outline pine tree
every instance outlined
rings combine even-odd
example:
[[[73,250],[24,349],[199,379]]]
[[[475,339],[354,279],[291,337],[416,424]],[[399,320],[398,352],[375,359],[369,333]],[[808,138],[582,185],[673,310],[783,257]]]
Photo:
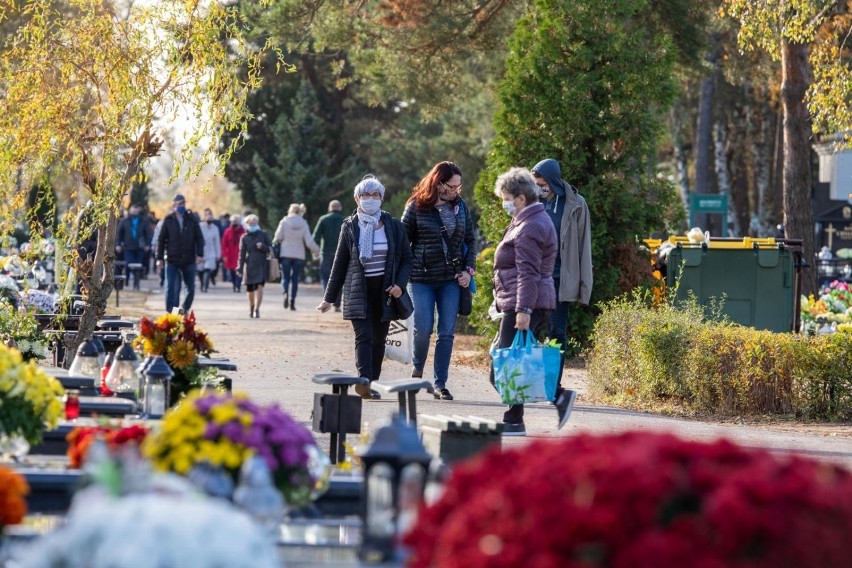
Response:
[[[290,204],[307,202],[309,210],[315,212],[324,211],[332,185],[330,177],[331,161],[326,149],[325,136],[328,128],[321,115],[319,103],[314,90],[306,81],[302,81],[294,100],[291,115],[281,114],[272,126],[271,131],[276,150],[271,164],[256,154],[253,159],[256,175],[253,184],[255,197],[262,223],[273,229],[277,223],[286,214]]]
[[[654,156],[663,128],[661,116],[675,96],[674,67],[677,54],[668,35],[647,24],[651,8],[647,0],[533,0],[528,13],[518,22],[510,42],[510,53],[499,93],[499,105],[495,120],[496,137],[476,191],[482,214],[480,225],[489,242],[498,243],[508,220],[492,190],[496,177],[512,165],[531,167],[546,157],[559,161],[564,179],[577,187],[589,204],[592,224],[594,279],[592,303],[608,299],[639,283],[637,276],[648,263],[638,253],[636,240],[664,227],[667,215],[676,208],[677,197],[672,185],[655,174]],[[490,300],[491,276],[487,266],[478,270],[478,314],[485,313]],[[593,310],[572,310],[572,332],[582,338],[590,331]],[[490,324],[483,318],[473,322],[483,331],[490,330]]]

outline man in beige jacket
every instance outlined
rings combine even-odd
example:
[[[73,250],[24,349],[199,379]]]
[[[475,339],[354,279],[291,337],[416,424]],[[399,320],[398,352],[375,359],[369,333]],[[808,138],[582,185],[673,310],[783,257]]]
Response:
[[[561,177],[561,168],[555,159],[544,159],[531,169],[540,193],[540,198],[555,227],[558,239],[558,251],[553,274],[557,297],[557,307],[551,314],[549,324],[549,336],[557,340],[563,352],[563,368],[564,364],[569,308],[570,301],[588,305],[592,289],[591,225],[588,206],[577,190]],[[567,413],[560,412],[560,428],[567,419],[576,396],[574,391],[564,389],[561,383],[563,373],[561,368],[556,396],[556,405],[567,407]]]

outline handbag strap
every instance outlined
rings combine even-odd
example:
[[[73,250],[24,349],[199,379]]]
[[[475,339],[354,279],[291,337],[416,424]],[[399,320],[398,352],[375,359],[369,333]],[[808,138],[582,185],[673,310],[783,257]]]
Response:
[[[453,254],[453,249],[448,232],[439,211],[435,208],[433,212],[441,228],[441,236],[447,248],[447,255],[451,257],[450,260],[454,270],[461,271],[463,270],[462,262],[460,257]]]

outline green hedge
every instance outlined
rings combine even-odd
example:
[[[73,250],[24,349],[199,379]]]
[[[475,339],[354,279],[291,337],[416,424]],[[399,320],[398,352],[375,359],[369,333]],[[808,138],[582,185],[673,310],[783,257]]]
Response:
[[[775,333],[708,320],[703,309],[694,305],[652,307],[647,297],[636,295],[606,303],[594,329],[589,369],[591,394],[609,403],[648,408],[669,409],[722,416],[789,415],[814,419],[843,420],[852,418],[852,333],[807,337],[786,333]]]

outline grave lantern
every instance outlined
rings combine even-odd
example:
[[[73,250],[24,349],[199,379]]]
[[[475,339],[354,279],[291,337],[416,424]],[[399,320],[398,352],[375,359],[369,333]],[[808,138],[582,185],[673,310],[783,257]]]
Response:
[[[68,372],[70,376],[99,378],[101,370],[101,364],[98,357],[98,352],[94,344],[90,341],[84,341],[78,347],[76,354]]]
[[[424,448],[415,428],[395,415],[390,424],[378,430],[370,447],[361,455],[364,471],[364,484],[362,511],[363,523],[362,540],[359,556],[364,563],[379,563],[398,558],[398,547],[400,538],[410,527],[422,499],[427,471],[431,458]]]
[[[115,393],[133,393],[138,387],[137,369],[138,363],[138,358],[130,343],[124,342],[116,352],[109,371],[105,379],[106,386],[111,391]]]
[[[161,418],[169,406],[170,394],[170,383],[174,373],[162,356],[153,356],[151,362],[146,368],[144,372],[145,381],[144,390],[144,394],[142,406],[145,417],[150,418]]]

